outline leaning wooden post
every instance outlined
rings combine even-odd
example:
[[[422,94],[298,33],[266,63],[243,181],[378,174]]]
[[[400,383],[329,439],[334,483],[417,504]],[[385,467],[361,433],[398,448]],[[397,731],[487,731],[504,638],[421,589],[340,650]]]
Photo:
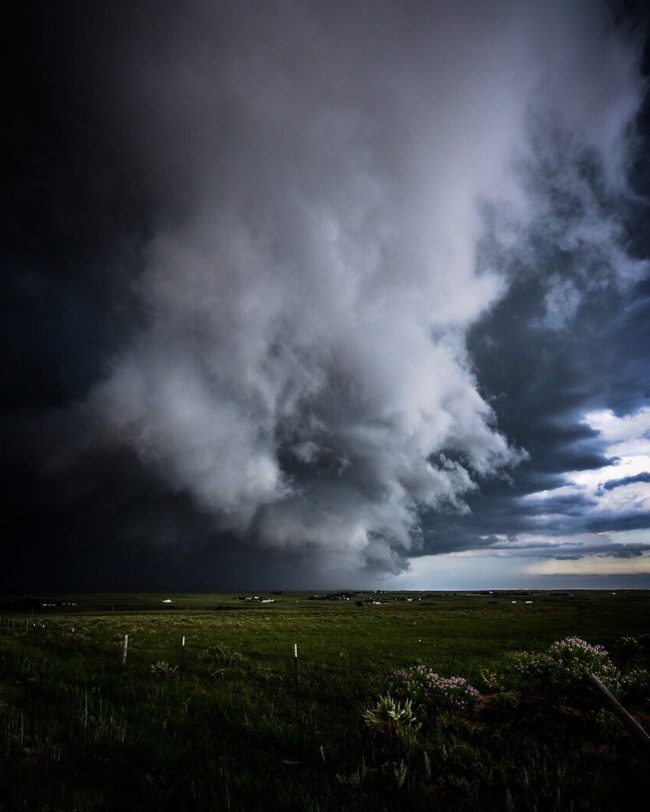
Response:
[[[650,736],[637,720],[632,716],[607,688],[598,677],[591,673],[586,676],[588,682],[607,702],[612,709],[625,725],[646,744],[650,744]]]
[[[122,661],[122,666],[124,667],[126,666],[128,649],[128,643],[129,635],[125,633],[123,642]]]

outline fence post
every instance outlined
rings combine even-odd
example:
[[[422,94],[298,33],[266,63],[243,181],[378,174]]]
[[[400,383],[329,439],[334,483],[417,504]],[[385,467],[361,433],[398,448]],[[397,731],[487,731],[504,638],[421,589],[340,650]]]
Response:
[[[296,706],[298,705],[298,650],[297,643],[294,643],[294,695]]]
[[[182,682],[184,665],[184,658],[186,641],[186,637],[184,635],[182,636],[181,651],[180,665],[179,674],[179,682]]]
[[[586,679],[593,689],[594,688],[609,705],[613,711],[629,729],[633,733],[642,741],[647,745],[650,744],[650,736],[642,726],[625,708],[613,695],[602,682],[601,680],[592,673],[587,673]]]
[[[123,642],[122,663],[123,668],[126,666],[128,649],[128,643],[129,635],[125,633]]]

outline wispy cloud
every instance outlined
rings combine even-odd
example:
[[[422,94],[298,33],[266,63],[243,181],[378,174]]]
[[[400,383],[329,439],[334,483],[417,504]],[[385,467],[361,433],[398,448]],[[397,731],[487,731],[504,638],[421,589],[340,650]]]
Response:
[[[581,576],[598,575],[619,575],[650,574],[650,554],[629,558],[619,558],[588,556],[575,559],[556,559],[543,561],[526,568],[526,574],[539,576],[544,575],[550,576],[555,575],[577,575]]]

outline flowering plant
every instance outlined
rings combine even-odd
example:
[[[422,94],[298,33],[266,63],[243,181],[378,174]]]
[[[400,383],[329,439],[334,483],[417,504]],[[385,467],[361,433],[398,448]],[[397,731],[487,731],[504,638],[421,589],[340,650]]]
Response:
[[[395,695],[408,697],[419,704],[433,707],[437,710],[463,710],[474,704],[480,696],[479,692],[467,682],[465,678],[459,676],[443,677],[425,665],[418,665],[405,669],[397,670],[390,675],[390,683],[391,689]]]
[[[553,643],[546,652],[521,652],[515,655],[515,668],[520,675],[529,681],[570,686],[582,681],[587,674],[592,673],[610,688],[616,690],[621,686],[621,674],[611,661],[608,653],[603,646],[592,644],[575,636],[562,639]]]
[[[625,696],[630,699],[637,700],[647,699],[650,695],[650,671],[643,668],[633,668],[622,677],[621,684],[622,691]]]

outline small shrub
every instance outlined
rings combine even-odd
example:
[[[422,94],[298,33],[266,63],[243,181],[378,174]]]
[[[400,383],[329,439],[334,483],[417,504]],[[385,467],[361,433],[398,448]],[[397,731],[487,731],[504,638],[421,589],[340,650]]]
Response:
[[[622,676],[621,681],[621,691],[625,698],[633,700],[646,700],[650,698],[650,671],[642,668],[634,668]]]
[[[368,773],[364,758],[361,763],[350,775],[340,774],[336,774],[337,781],[344,786],[359,787],[366,777]]]
[[[621,685],[621,674],[611,661],[608,653],[603,646],[589,643],[577,637],[568,637],[553,643],[546,652],[520,652],[514,656],[515,668],[518,674],[528,683],[544,687],[549,685],[556,686],[573,687],[582,682],[587,674],[592,673],[612,690],[619,690]]]
[[[406,699],[402,702],[388,695],[380,696],[375,706],[364,711],[363,717],[367,725],[374,731],[391,740],[412,743],[421,725],[416,716],[411,699]]]
[[[393,769],[393,773],[395,778],[396,785],[398,789],[401,789],[405,783],[408,771],[408,767],[402,759]]]
[[[494,694],[491,698],[488,708],[490,717],[498,719],[508,719],[513,718],[520,705],[520,697],[517,692],[504,690]]]
[[[608,709],[600,708],[591,713],[588,718],[595,729],[601,736],[610,737],[618,735],[622,726],[615,716]]]
[[[239,664],[242,659],[241,653],[233,650],[222,644],[218,644],[209,647],[202,652],[199,658],[200,662],[212,667],[217,666],[223,668],[233,667]]]
[[[641,656],[643,649],[641,642],[638,637],[630,636],[624,636],[617,640],[614,647],[614,653],[623,660],[634,660]]]
[[[497,691],[502,690],[503,686],[500,676],[495,671],[487,669],[482,669],[480,672],[480,683],[483,688],[490,691]]]
[[[524,681],[536,683],[549,681],[555,663],[548,653],[540,652],[534,652],[522,651],[513,655],[513,659],[515,671]]]
[[[465,710],[473,706],[480,697],[479,691],[469,684],[465,678],[459,676],[443,677],[425,665],[419,665],[406,669],[402,669],[392,673],[390,679],[391,690],[399,697],[407,697],[418,704],[437,711],[458,711]]]
[[[150,672],[156,679],[163,680],[174,678],[178,670],[178,666],[172,666],[166,661],[162,661],[162,660],[150,665]]]

